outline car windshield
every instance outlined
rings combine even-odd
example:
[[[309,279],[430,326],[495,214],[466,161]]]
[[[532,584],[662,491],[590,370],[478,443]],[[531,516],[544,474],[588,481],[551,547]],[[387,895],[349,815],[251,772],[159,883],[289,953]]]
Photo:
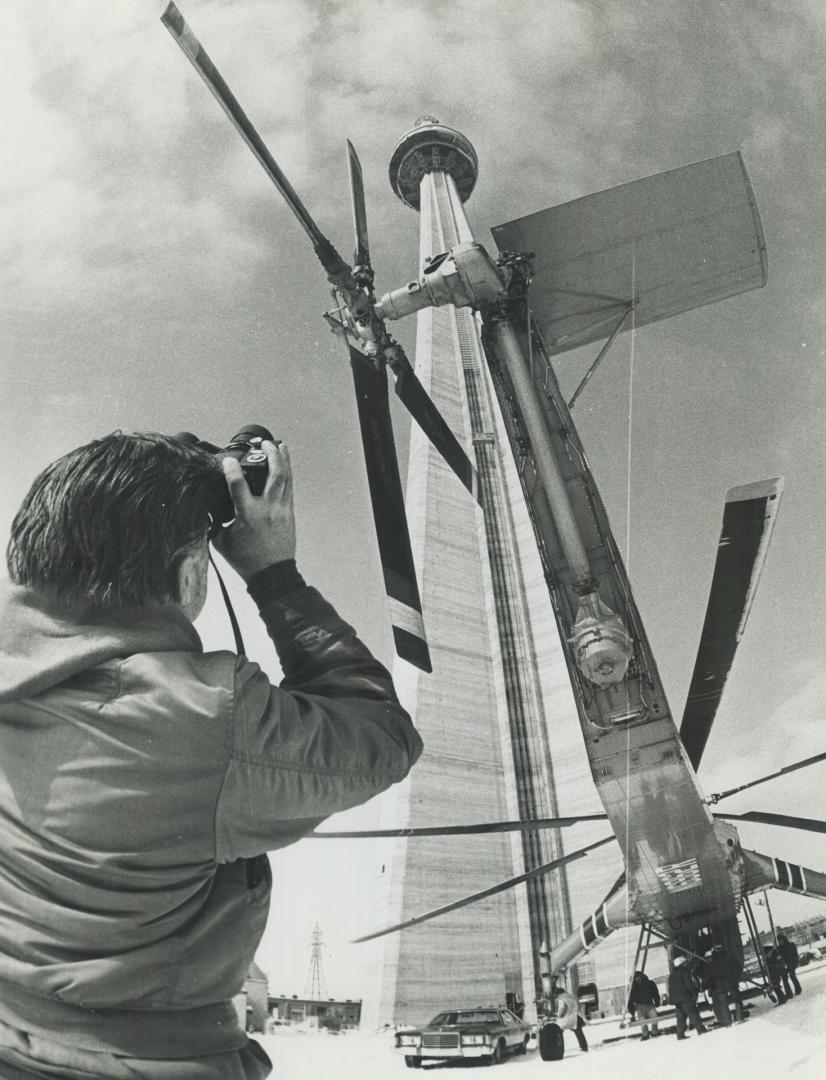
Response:
[[[457,1012],[444,1012],[437,1015],[431,1022],[430,1026],[440,1026],[469,1024],[485,1022],[499,1022],[499,1013],[494,1010],[469,1010]]]

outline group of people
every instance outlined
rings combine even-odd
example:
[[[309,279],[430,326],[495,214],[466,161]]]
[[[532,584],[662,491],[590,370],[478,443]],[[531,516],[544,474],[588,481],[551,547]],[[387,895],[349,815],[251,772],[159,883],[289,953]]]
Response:
[[[697,974],[684,954],[675,955],[668,978],[668,1000],[675,1010],[677,1040],[683,1040],[690,1025],[700,1036],[708,1031],[700,1016],[698,999],[701,992],[706,991],[710,999],[716,1022],[719,1026],[731,1026],[734,1011],[734,1022],[742,1022],[745,1018],[740,988],[742,965],[721,944],[715,944],[706,955],[704,968]],[[764,954],[771,990],[779,1005],[802,991],[795,971],[799,961],[797,946],[781,933],[774,948],[765,948]],[[641,1028],[643,1041],[659,1034],[658,1013],[661,997],[658,985],[641,971],[635,971],[631,984],[627,1006],[631,1019],[643,1021]],[[575,996],[554,982],[551,993],[555,1021],[561,1030],[572,1030],[582,1051],[588,1051],[582,1010]]]
[[[676,1036],[681,1040],[686,1038],[688,1024],[701,1036],[708,1030],[701,1020],[698,1004],[698,996],[702,987],[709,990],[718,1024],[730,1024],[729,1001],[734,1001],[738,1021],[742,1019],[742,1004],[738,991],[739,972],[721,946],[716,946],[710,956],[703,980],[698,979],[683,954],[675,955],[668,979],[668,1000],[675,1010]],[[662,1002],[657,984],[640,971],[636,971],[632,980],[628,1002],[628,1011],[632,1019],[652,1020],[649,1031],[649,1023],[642,1023],[642,1041],[659,1034],[657,1006]]]
[[[700,991],[707,990],[717,1025],[730,1026],[734,1011],[734,1021],[739,1023],[745,1019],[739,986],[742,972],[741,964],[721,945],[716,943],[707,954],[704,969],[697,975],[683,954],[675,955],[668,979],[668,997],[675,1010],[677,1039],[684,1039],[689,1025],[701,1036],[708,1030],[701,1020],[698,1005]],[[796,974],[799,958],[797,946],[781,933],[775,947],[763,949],[772,997],[779,1005],[802,991]],[[632,1019],[653,1020],[650,1033],[648,1023],[642,1023],[642,1040],[658,1034],[657,1007],[660,1003],[659,990],[654,982],[638,970],[633,977],[628,1003],[628,1010]]]

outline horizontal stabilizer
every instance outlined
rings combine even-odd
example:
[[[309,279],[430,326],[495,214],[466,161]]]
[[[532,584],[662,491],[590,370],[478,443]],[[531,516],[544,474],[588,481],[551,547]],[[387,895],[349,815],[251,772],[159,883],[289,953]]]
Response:
[[[767,274],[765,243],[756,205],[741,155],[736,152],[628,183],[494,227],[492,234],[501,252],[533,252],[532,310],[547,350],[553,355],[605,337],[635,300],[634,323],[637,327],[765,285]]]
[[[680,736],[693,768],[698,768],[736,651],[747,621],[770,541],[783,488],[783,479],[776,478],[730,489],[727,494],[717,555],[700,643],[680,729]]]
[[[771,887],[803,895],[826,899],[826,874],[796,864],[748,850],[742,849],[746,867],[746,891],[750,893]]]

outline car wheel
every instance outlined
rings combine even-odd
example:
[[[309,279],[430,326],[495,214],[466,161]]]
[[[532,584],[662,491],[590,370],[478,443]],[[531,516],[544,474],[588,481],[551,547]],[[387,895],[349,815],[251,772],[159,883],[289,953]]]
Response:
[[[530,1036],[526,1035],[521,1043],[516,1047],[515,1052],[517,1054],[523,1055],[527,1053],[528,1045]]]
[[[421,1057],[409,1055],[406,1055],[404,1059],[407,1067],[412,1068],[420,1068],[422,1065],[422,1061]]]
[[[493,1051],[491,1062],[494,1066],[500,1064],[504,1061],[506,1052],[506,1045],[504,1039],[499,1039],[495,1045]]]
[[[543,1061],[556,1060],[561,1060],[564,1054],[563,1032],[556,1023],[548,1023],[539,1028],[538,1039],[540,1056]]]

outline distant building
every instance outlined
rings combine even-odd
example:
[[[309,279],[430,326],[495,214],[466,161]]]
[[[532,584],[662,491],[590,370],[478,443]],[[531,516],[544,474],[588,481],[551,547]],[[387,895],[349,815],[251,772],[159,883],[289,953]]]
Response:
[[[269,996],[268,1001],[269,1013],[275,1021],[291,1024],[315,1021],[319,1027],[325,1027],[337,1030],[359,1028],[362,1004],[361,999],[340,1001],[329,999],[325,1001],[302,998],[294,995],[290,997],[284,996]]]
[[[246,1030],[264,1032],[268,1013],[268,983],[267,976],[254,961],[250,968],[242,990],[233,1000],[240,1021]]]

